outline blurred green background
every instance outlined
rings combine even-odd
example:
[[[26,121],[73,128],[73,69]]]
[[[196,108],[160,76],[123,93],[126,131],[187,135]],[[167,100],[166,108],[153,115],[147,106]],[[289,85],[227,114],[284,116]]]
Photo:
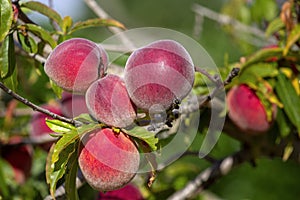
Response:
[[[140,27],[162,27],[172,29],[184,33],[198,41],[207,51],[214,60],[217,66],[221,67],[229,63],[239,61],[240,57],[250,53],[262,47],[258,45],[253,45],[252,41],[246,39],[242,40],[241,38],[248,38],[248,34],[243,32],[239,32],[228,27],[224,27],[211,19],[205,18],[202,25],[202,30],[199,35],[194,35],[195,15],[191,8],[195,2],[217,12],[222,12],[228,14],[249,25],[257,27],[262,29],[266,28],[268,21],[273,19],[279,14],[282,1],[268,0],[165,0],[154,0],[150,1],[142,0],[106,0],[108,1],[97,1],[112,17],[125,24],[128,29]],[[226,176],[217,181],[209,190],[205,195],[201,195],[196,199],[251,199],[260,200],[270,199],[274,200],[278,199],[300,199],[300,191],[298,187],[300,177],[300,165],[290,162],[283,162],[279,159],[272,159],[265,158],[257,160],[257,166],[253,167],[247,163],[235,169]],[[192,179],[205,168],[209,166],[207,162],[196,157],[185,157],[184,159],[177,161],[159,174],[157,180],[152,187],[157,196],[152,196],[151,199],[163,199],[169,195],[172,191],[163,188],[171,187],[174,189],[179,189],[183,187],[185,183]],[[53,0],[54,9],[58,11],[63,15],[71,15],[75,21],[96,17],[96,15],[87,7],[83,1],[77,0],[59,1],[61,0]],[[227,136],[223,135],[212,153],[217,158],[221,158],[232,153],[240,148],[240,144]],[[102,28],[94,28],[89,31],[78,32],[76,36],[85,37],[100,42],[111,34]],[[198,146],[196,141],[192,148],[197,150]]]

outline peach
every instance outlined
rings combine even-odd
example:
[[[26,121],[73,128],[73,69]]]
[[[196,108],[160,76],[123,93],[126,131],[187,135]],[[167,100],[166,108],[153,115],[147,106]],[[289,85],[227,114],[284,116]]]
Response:
[[[86,93],[86,102],[88,109],[90,113],[95,119],[104,123],[108,125],[123,128],[128,126],[132,124],[136,116],[135,108],[130,99],[127,92],[123,79],[116,75],[111,75],[111,74],[94,82],[88,89]]]
[[[53,132],[47,125],[45,120],[48,119],[52,119],[52,118],[45,114],[39,112],[35,112],[32,116],[30,123],[29,134],[30,138],[34,141],[38,141],[48,137],[48,138],[52,137],[48,134],[53,133]],[[61,115],[62,115],[61,111],[58,105],[52,104],[54,105],[47,104],[40,106],[56,114]],[[50,148],[53,142],[46,142],[39,145],[46,151],[48,151]]]
[[[241,84],[243,85],[235,86],[227,93],[227,100],[229,112],[228,115],[231,120],[243,131],[254,134],[257,134],[265,132],[270,128],[272,122],[268,121],[266,111],[263,105],[258,97],[255,92],[255,91],[245,84]],[[274,104],[273,109],[273,116],[276,112],[276,107]]]
[[[104,192],[118,189],[129,183],[134,177],[139,167],[140,156],[136,146],[132,140],[122,132],[118,133],[114,133],[112,129],[108,128],[103,129],[96,129],[84,135],[81,141],[78,160],[81,171],[89,185],[95,189]]]
[[[110,200],[114,199],[123,200],[142,200],[144,199],[141,193],[138,188],[134,185],[132,184],[128,184],[120,189],[112,191],[109,191],[105,193],[100,192],[98,198],[98,200]]]
[[[88,111],[85,100],[85,96],[83,95],[79,95],[66,92],[63,92],[61,102],[60,100],[61,106],[62,114],[67,117],[73,118],[79,115],[84,113],[88,113]]]
[[[15,181],[19,184],[24,184],[30,175],[30,173],[32,165],[32,151],[33,153],[31,146],[27,145],[19,144],[22,140],[22,138],[18,136],[15,136],[11,138],[8,144],[3,146],[1,150],[1,157],[2,157],[12,166],[14,174]]]
[[[181,44],[172,40],[159,40],[136,50],[131,54],[126,63],[124,77],[125,83],[130,97],[137,107],[148,110],[155,105],[167,109],[175,99],[181,100],[188,95],[192,88],[194,80],[194,67],[193,62],[189,54]]]
[[[60,44],[54,49],[47,59],[45,63],[45,72],[49,77],[52,81],[62,88],[67,91],[72,91],[78,93],[84,93],[91,83],[104,75],[107,65],[108,60],[107,55],[102,47],[91,41],[86,39],[80,38],[75,38],[64,41]]]

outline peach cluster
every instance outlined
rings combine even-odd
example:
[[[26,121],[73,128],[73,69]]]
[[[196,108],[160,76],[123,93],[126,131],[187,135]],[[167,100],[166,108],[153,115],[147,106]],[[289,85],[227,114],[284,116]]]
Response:
[[[81,138],[81,142],[79,150],[79,166],[87,182],[94,188],[100,191],[109,191],[118,189],[124,186],[130,182],[137,172],[139,168],[140,157],[137,145],[130,137],[121,131],[116,133],[112,127],[122,128],[126,128],[133,125],[137,117],[137,112],[139,109],[147,112],[154,107],[168,109],[175,100],[182,101],[190,92],[194,82],[194,66],[191,57],[185,48],[177,42],[172,40],[159,40],[138,49],[133,52],[128,59],[124,71],[124,79],[117,75],[105,73],[108,65],[108,59],[107,54],[102,47],[86,39],[75,38],[66,41],[57,46],[49,56],[45,64],[45,72],[53,82],[66,91],[73,93],[73,108],[80,109],[82,98],[74,95],[85,94],[85,101],[88,112],[96,121],[105,124],[106,128],[93,130],[86,134]],[[75,110],[71,111],[71,107],[68,97],[64,96],[62,100],[70,112],[66,112],[69,116],[74,117]],[[78,100],[78,106],[74,106]]]

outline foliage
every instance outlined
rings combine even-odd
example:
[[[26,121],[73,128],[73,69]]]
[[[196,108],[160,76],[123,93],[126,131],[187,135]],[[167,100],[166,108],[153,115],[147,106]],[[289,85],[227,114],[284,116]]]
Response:
[[[252,158],[243,160],[252,162],[265,156],[274,156],[283,160],[294,160],[299,163],[300,111],[300,57],[299,53],[300,41],[300,21],[299,4],[291,2],[285,2],[293,9],[287,10],[282,10],[278,18],[276,13],[279,9],[273,0],[269,0],[264,3],[255,0],[250,6],[242,1],[231,1],[224,7],[223,12],[231,15],[247,24],[268,21],[268,27],[264,27],[267,37],[277,37],[277,45],[260,49],[242,58],[236,63],[228,64],[220,68],[223,79],[234,68],[240,68],[239,76],[232,80],[226,87],[226,91],[238,84],[247,84],[257,94],[266,110],[269,121],[271,121],[273,105],[277,105],[277,116],[270,130],[264,135],[253,137],[243,133],[228,120],[223,131],[227,138],[220,137],[223,143],[230,143],[232,153],[239,150],[249,150]],[[116,27],[125,31],[125,26],[120,22],[113,19],[96,18],[74,23],[72,18],[68,16],[64,17],[48,6],[34,1],[21,2],[17,1],[1,0],[0,55],[0,80],[3,85],[22,95],[28,99],[36,101],[40,104],[51,101],[57,101],[61,96],[62,90],[45,76],[42,64],[37,61],[37,57],[44,57],[60,43],[75,36],[77,31],[95,27]],[[42,152],[37,143],[32,142],[36,155],[40,155],[40,158],[35,158],[35,162],[38,160],[46,166],[35,165],[31,179],[22,187],[12,180],[12,168],[0,158],[0,199],[15,195],[16,197],[25,195],[24,199],[43,198],[49,194],[55,198],[57,188],[64,184],[68,199],[79,199],[80,193],[75,189],[78,169],[77,157],[81,136],[98,127],[105,127],[106,125],[95,121],[87,114],[83,114],[74,118],[82,125],[78,127],[72,124],[55,119],[47,119],[46,122],[55,134],[51,134],[55,141],[48,153]],[[141,176],[144,182],[150,185],[154,182],[153,187],[142,186],[143,195],[150,199],[169,196],[182,188],[199,173],[210,164],[193,160],[188,157],[181,158],[182,162],[174,163],[172,167],[163,170],[157,174],[156,169],[157,165],[154,155],[150,154],[146,158],[146,163],[151,169],[146,178]],[[9,138],[15,135],[22,135],[25,141],[29,138],[28,130],[25,128],[30,121],[30,116],[16,116],[14,120],[11,119],[15,110],[24,109],[24,105],[18,104],[13,108],[12,104],[14,100],[7,94],[1,93],[1,107],[6,111],[0,120],[0,125],[5,128],[0,130],[0,148],[8,144]],[[156,137],[165,130],[156,135],[143,127],[136,127],[129,130],[114,128],[115,132],[122,131],[135,141],[141,152],[148,153],[161,148],[172,140],[173,135],[163,138]],[[206,85],[203,80],[208,78],[197,72],[193,90],[200,97],[210,95]],[[36,12],[48,18],[51,23],[51,30],[47,29],[28,18],[24,10]],[[202,142],[208,126],[204,119],[200,124],[196,138],[188,151],[198,150]],[[201,118],[208,119],[210,115],[209,107],[202,106],[201,111]],[[215,149],[211,154],[217,157],[221,157]],[[232,9],[232,4],[237,5],[240,9]],[[283,12],[290,17],[282,18]],[[88,187],[87,191],[96,193]],[[266,92],[266,86],[272,90]],[[35,88],[40,94],[34,93]],[[187,117],[185,123],[189,123]],[[201,162],[201,167],[197,166]]]

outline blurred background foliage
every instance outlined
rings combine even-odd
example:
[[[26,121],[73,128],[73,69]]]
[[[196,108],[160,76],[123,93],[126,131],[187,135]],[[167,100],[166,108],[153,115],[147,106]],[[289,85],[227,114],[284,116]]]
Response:
[[[238,61],[243,56],[262,48],[264,44],[253,43],[245,32],[240,32],[228,26],[222,26],[217,22],[204,17],[201,33],[195,34],[195,14],[191,9],[194,3],[199,4],[217,12],[228,15],[250,26],[265,30],[269,22],[279,15],[280,7],[284,1],[276,0],[216,0],[212,1],[206,0],[154,0],[150,1],[130,0],[116,0],[102,1],[97,2],[115,19],[125,24],[128,29],[140,27],[162,27],[176,30],[192,37],[204,47],[219,67]],[[298,199],[300,195],[299,185],[300,175],[300,166],[292,162],[284,162],[279,159],[258,159],[255,167],[246,163],[232,171],[226,176],[217,181],[214,185],[196,199],[254,199],[258,200],[273,199]],[[175,191],[181,188],[203,170],[211,164],[206,161],[199,159],[195,156],[187,156],[174,163],[158,174],[157,179],[153,185],[152,190],[154,195],[151,195],[144,186],[142,191],[151,199],[164,199]],[[45,90],[48,79],[43,73],[31,73],[32,68],[27,68],[24,59],[24,67],[20,77],[30,77],[29,82],[33,83],[30,87],[23,85],[24,90],[19,92],[37,104],[42,104],[55,97],[49,86],[49,91]],[[52,0],[54,10],[58,11],[63,16],[70,15],[74,21],[81,21],[97,16],[80,0]],[[240,143],[223,134],[212,152],[213,157],[222,158],[240,149]],[[43,178],[40,177],[44,167],[40,164],[33,168],[32,178],[28,182],[27,186],[23,186],[23,195],[37,190],[42,197],[47,193],[46,186],[42,184]],[[88,38],[99,43],[112,34],[104,28],[89,28],[91,29],[76,32],[75,36]],[[78,191],[82,199],[89,199],[96,193],[86,185]],[[30,18],[46,27],[50,27],[47,19],[35,14],[29,13]],[[42,163],[46,158],[42,151],[37,150],[35,162]],[[197,151],[202,139],[200,134],[195,140],[191,149]],[[32,195],[27,199],[40,199],[39,195]],[[39,176],[40,182],[35,181]],[[48,4],[48,1],[44,0],[43,3]],[[91,196],[86,195],[89,191]]]

